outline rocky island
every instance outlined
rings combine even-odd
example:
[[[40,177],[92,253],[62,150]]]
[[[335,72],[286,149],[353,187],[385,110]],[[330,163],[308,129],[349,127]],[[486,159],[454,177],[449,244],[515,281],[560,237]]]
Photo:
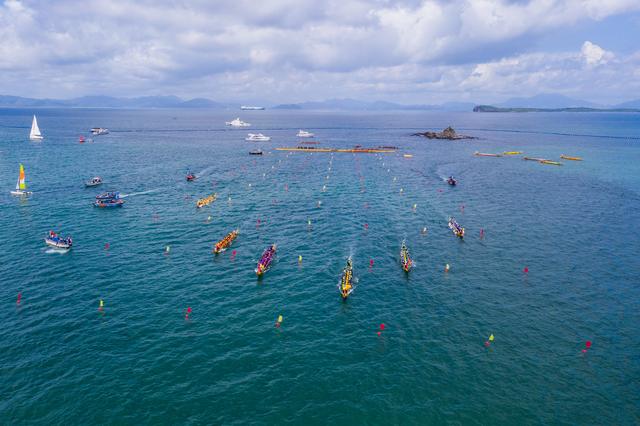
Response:
[[[475,137],[466,135],[457,134],[453,128],[449,126],[441,132],[431,132],[431,131],[415,133],[411,136],[421,136],[430,139],[440,139],[453,140],[472,139],[476,139]]]

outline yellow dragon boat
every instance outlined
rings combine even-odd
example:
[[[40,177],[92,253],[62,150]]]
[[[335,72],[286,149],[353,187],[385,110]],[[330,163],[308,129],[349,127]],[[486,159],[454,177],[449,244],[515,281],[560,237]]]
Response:
[[[580,157],[577,157],[567,156],[563,154],[559,156],[562,159],[574,161],[582,161],[584,160]]]
[[[217,243],[215,245],[213,249],[213,253],[218,254],[226,250],[232,243],[237,237],[239,233],[239,229],[236,229],[228,234],[221,240]]]
[[[201,199],[197,200],[196,204],[196,208],[201,208],[210,204],[216,200],[217,198],[217,193],[214,193],[210,195]]]
[[[502,153],[504,154],[502,155],[519,155],[524,153],[521,151],[507,151]]]

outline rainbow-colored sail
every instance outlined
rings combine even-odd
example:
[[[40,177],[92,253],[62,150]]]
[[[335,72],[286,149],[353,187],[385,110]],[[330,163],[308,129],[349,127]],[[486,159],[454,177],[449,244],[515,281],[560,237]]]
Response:
[[[26,190],[25,173],[23,164],[19,164],[19,178],[16,187],[16,189],[22,190]]]

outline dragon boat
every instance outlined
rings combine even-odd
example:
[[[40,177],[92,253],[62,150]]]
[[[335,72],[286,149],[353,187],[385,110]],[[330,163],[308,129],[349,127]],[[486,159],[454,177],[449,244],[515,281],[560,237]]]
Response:
[[[216,200],[217,198],[217,193],[214,193],[210,195],[201,199],[197,200],[196,204],[196,208],[201,208],[206,206],[210,204]]]
[[[401,247],[400,254],[400,260],[402,267],[405,272],[409,272],[411,269],[413,265],[412,259],[410,257],[409,250],[406,245],[406,242],[403,240]]]
[[[226,250],[238,236],[239,230],[237,229],[228,234],[221,240],[215,244],[213,251],[216,255]]]
[[[351,257],[349,257],[343,270],[341,279],[338,284],[338,288],[343,299],[345,301],[354,290],[353,281],[353,274],[352,261]]]
[[[264,251],[260,259],[257,264],[255,271],[258,276],[260,276],[270,269],[271,264],[275,257],[276,253],[276,249],[277,247],[275,243],[274,243]]]
[[[450,217],[449,220],[448,225],[449,227],[456,236],[462,239],[464,237],[465,229],[458,224],[454,218]]]

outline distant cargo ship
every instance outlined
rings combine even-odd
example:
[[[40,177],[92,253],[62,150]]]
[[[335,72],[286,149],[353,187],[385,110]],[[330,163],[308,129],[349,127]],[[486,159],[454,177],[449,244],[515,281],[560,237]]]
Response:
[[[241,110],[263,110],[266,108],[259,106],[243,106],[245,105],[241,106]]]

